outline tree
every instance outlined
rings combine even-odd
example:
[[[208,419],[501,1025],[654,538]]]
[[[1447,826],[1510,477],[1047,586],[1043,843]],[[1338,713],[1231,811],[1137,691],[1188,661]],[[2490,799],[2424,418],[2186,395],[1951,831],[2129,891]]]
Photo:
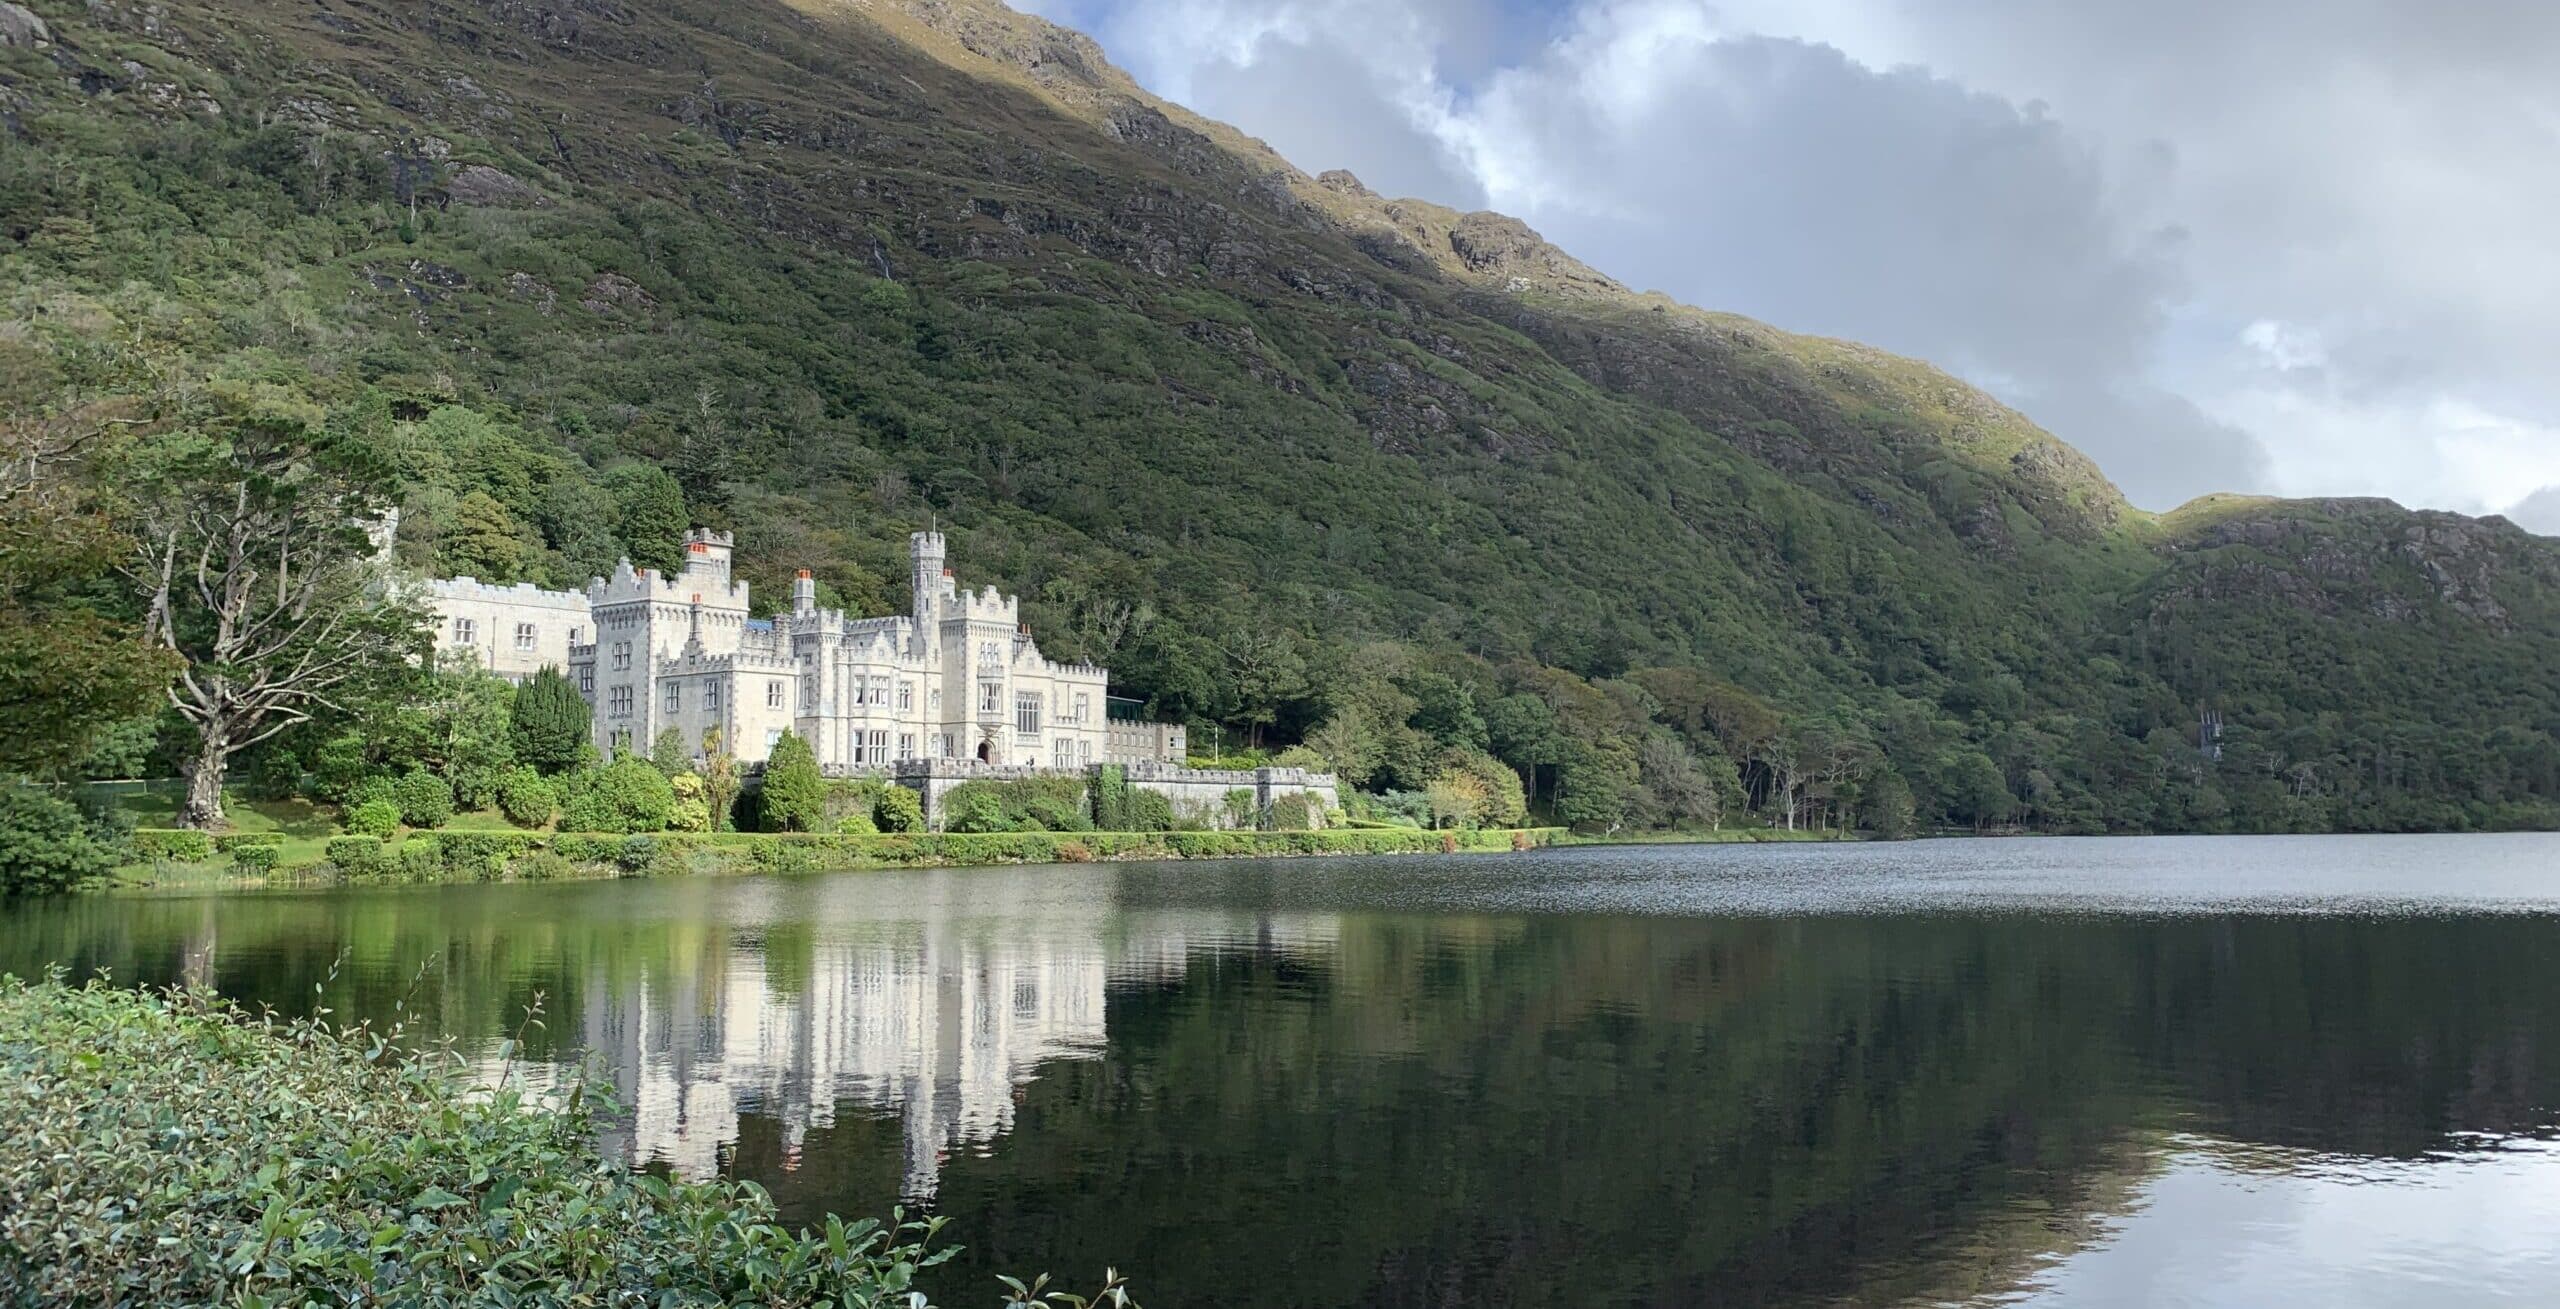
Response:
[[[762,815],[768,831],[816,831],[824,815],[824,780],[810,746],[794,732],[785,729],[772,748],[763,777]]]
[[[1721,826],[1724,796],[1687,743],[1671,731],[1656,728],[1639,744],[1637,753],[1640,788],[1636,816],[1647,825],[1673,828]]]
[[[0,406],[0,504],[0,771],[52,775],[80,762],[105,732],[140,719],[160,701],[177,660],[142,638],[135,625],[93,608],[79,592],[81,582],[111,568],[133,545],[107,512],[113,502],[98,463],[125,425],[139,420],[93,405],[55,416],[28,406]]]
[[[685,538],[691,523],[680,485],[672,475],[654,464],[630,463],[611,469],[604,477],[605,486],[616,502],[619,534],[633,565],[672,574],[683,566]]]
[[[1869,779],[1861,796],[1860,821],[1875,838],[1885,840],[1905,840],[1914,833],[1914,800],[1910,786],[1897,771],[1886,769]]]
[[[471,652],[456,651],[441,658],[433,675],[425,680],[424,697],[413,709],[424,730],[412,755],[442,775],[465,807],[484,808],[495,802],[498,781],[515,761],[512,744],[512,703],[516,693],[511,683],[482,669]]]
[[[454,507],[451,524],[437,542],[439,571],[471,576],[492,583],[512,583],[525,577],[538,553],[538,546],[504,505],[485,492],[476,490],[463,495]]]
[[[1461,747],[1449,749],[1440,756],[1437,773],[1425,789],[1436,812],[1454,814],[1460,825],[1505,829],[1519,825],[1526,817],[1525,793],[1519,775],[1507,765],[1483,751]],[[1454,808],[1444,802],[1463,802]]]
[[[510,712],[510,738],[516,758],[549,775],[565,772],[579,764],[590,744],[591,710],[567,677],[555,667],[545,666],[517,690]]]
[[[1954,752],[1942,767],[1949,817],[1971,824],[1977,832],[1990,825],[2007,820],[2015,810],[2016,802],[1999,767],[1982,751],[1966,749]]]
[[[1424,789],[1432,811],[1435,827],[1469,827],[1477,825],[1477,816],[1487,799],[1484,783],[1469,772],[1454,769],[1435,776]]]
[[[196,738],[181,767],[187,790],[177,821],[205,829],[223,824],[222,787],[231,757],[327,709],[344,711],[359,688],[390,673],[405,673],[425,652],[424,612],[385,589],[373,568],[367,526],[382,518],[385,473],[367,452],[345,439],[319,436],[298,414],[235,407],[195,427],[160,438],[133,471],[138,548],[127,567],[145,604],[145,637],[175,653],[183,665],[167,696]]]
[[[702,742],[702,776],[704,784],[703,799],[707,809],[707,831],[730,831],[732,824],[732,807],[741,789],[736,760],[726,746],[725,733],[720,727],[712,727],[705,731]]]
[[[660,731],[651,742],[650,762],[671,779],[692,771],[693,755],[682,730],[671,726]]]

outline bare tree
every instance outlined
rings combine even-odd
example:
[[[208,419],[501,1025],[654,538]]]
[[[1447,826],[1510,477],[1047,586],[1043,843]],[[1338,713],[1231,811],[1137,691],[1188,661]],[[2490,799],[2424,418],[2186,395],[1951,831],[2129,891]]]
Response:
[[[197,732],[196,746],[181,768],[187,785],[179,823],[199,829],[223,824],[222,785],[231,757],[327,709],[346,709],[345,699],[368,684],[413,671],[426,645],[422,611],[390,592],[374,564],[366,525],[380,519],[388,477],[358,450],[319,439],[299,420],[265,415],[232,415],[161,439],[136,467],[136,551],[127,568],[146,603],[145,638],[175,653],[182,667],[168,694],[172,706]]]

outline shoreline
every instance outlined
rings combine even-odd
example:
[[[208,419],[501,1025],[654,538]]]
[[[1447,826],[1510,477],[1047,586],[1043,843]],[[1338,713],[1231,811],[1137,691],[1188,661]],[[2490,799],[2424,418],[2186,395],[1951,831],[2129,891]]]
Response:
[[[610,834],[448,830],[413,833],[389,843],[367,838],[336,838],[324,859],[249,872],[220,860],[159,862],[138,882],[129,867],[87,894],[127,895],[692,876],[736,876],[907,868],[974,867],[1053,863],[1179,861],[1264,858],[1318,858],[1363,855],[1509,853],[1573,843],[1560,828],[1448,830],[1361,827],[1298,831],[1050,832],[874,834],[774,833],[692,833]]]

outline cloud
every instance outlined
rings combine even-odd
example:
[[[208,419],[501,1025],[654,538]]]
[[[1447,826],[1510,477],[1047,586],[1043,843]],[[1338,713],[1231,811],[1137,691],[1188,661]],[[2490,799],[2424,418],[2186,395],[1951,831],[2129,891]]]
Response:
[[[1923,356],[1994,390],[2094,456],[2139,502],[2159,507],[2213,489],[2369,494],[2480,512],[2511,501],[2517,487],[2560,484],[2560,381],[2544,378],[2560,337],[2560,252],[2545,218],[2560,206],[2560,8],[2534,0],[2480,0],[2451,8],[2407,0],[1722,0],[1574,0],[1541,9],[1513,0],[1045,0],[1065,5],[1149,86],[1262,136],[1307,169],[1350,166],[1376,189],[1516,213],[1604,272],[1691,302]]]
[[[2543,486],[2502,511],[2512,521],[2530,531],[2547,536],[2560,536],[2560,484]]]

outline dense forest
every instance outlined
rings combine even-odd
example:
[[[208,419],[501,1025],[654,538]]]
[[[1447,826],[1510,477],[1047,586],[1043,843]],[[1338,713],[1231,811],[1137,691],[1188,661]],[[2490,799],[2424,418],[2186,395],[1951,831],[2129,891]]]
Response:
[[[1538,814],[1585,829],[1728,826],[2174,831],[2560,827],[2560,547],[2507,524],[2367,502],[2213,498],[2158,517],[2128,506],[2091,463],[2014,412],[1924,365],[1627,292],[1508,219],[1380,198],[1343,173],[1309,178],[1233,132],[1147,98],[1082,38],[979,0],[486,0],[0,5],[0,403],[10,468],[0,549],[0,697],[14,701],[5,770],[115,777],[170,768],[185,729],[150,690],[177,670],[132,639],[157,622],[129,524],[189,451],[298,440],[400,512],[396,555],[416,570],[572,587],[620,558],[667,567],[689,525],[727,527],[765,605],[810,567],[828,604],[892,612],[907,532],[941,525],[964,572],[1019,592],[1049,654],[1106,662],[1118,688],[1227,754],[1305,749],[1394,808],[1498,803],[1505,764]],[[253,772],[305,769],[355,710],[321,703],[308,723],[245,748]]]

